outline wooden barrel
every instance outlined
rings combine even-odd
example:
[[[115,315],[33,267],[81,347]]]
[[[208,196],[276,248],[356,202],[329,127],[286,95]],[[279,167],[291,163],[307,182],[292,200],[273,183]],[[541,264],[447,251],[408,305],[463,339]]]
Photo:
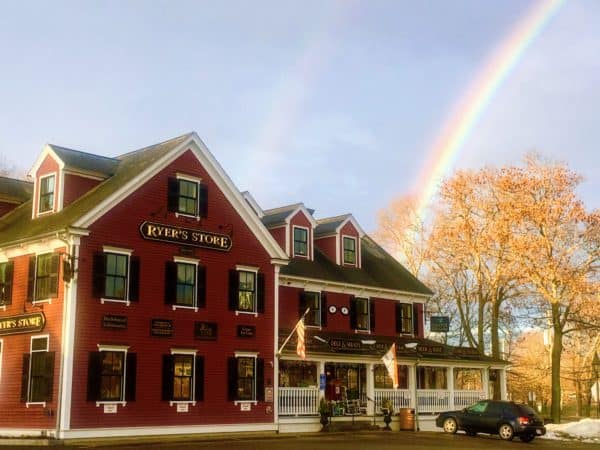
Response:
[[[414,431],[415,422],[415,418],[414,409],[410,408],[401,408],[399,411],[399,427],[401,431]]]

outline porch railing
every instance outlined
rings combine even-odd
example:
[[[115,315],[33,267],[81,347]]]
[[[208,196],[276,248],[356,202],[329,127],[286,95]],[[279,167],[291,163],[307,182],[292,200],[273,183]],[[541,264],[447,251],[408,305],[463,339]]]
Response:
[[[317,387],[279,387],[279,415],[314,415],[318,414],[319,398],[319,391]]]
[[[450,393],[448,390],[428,389],[420,389],[417,391],[418,405],[418,413],[429,413],[450,410]]]
[[[471,405],[476,402],[485,398],[485,395],[483,391],[469,390],[454,390],[454,409],[461,409]]]
[[[380,409],[383,399],[387,398],[387,399],[391,400],[393,405],[396,412],[401,408],[407,408],[411,407],[412,403],[412,394],[410,390],[404,389],[375,389],[375,400],[376,414],[380,414]]]

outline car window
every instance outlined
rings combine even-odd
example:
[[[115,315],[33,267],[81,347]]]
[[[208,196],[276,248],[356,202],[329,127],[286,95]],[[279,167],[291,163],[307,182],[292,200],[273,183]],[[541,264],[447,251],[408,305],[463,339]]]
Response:
[[[486,410],[487,404],[487,402],[479,402],[467,408],[467,411],[473,413],[482,413]]]
[[[524,404],[518,404],[517,407],[520,413],[524,415],[535,415],[537,414],[536,411],[529,406]]]
[[[502,404],[494,403],[489,403],[487,408],[486,410],[486,414],[495,416],[499,416],[502,414],[503,406]]]

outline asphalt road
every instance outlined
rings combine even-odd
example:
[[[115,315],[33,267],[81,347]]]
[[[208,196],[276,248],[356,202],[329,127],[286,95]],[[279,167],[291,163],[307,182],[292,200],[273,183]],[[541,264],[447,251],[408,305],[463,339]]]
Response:
[[[400,448],[424,450],[455,449],[469,450],[490,449],[531,449],[594,450],[599,447],[595,444],[537,439],[527,445],[516,438],[511,442],[502,441],[497,437],[483,435],[468,437],[461,433],[454,435],[429,432],[414,433],[410,432],[387,432],[349,433],[329,433],[302,435],[281,435],[272,437],[228,438],[217,440],[206,439],[193,441],[167,441],[158,443],[120,444],[96,443],[92,442],[75,446],[65,446],[64,449],[104,448],[130,450],[142,449],[169,450],[207,449],[214,450],[340,450],[358,449],[381,450],[396,450]]]

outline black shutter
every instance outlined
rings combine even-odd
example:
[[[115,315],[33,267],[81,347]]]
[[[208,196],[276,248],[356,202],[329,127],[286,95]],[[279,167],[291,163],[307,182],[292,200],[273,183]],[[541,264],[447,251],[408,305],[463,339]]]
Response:
[[[264,359],[257,358],[256,363],[256,401],[264,401],[264,393],[265,389],[264,382]]]
[[[200,183],[199,188],[199,216],[205,219],[208,215],[208,187],[205,183]]]
[[[201,401],[204,400],[204,358],[201,356],[196,356],[195,363],[195,386],[194,393],[195,397],[193,398],[197,401]]]
[[[228,358],[228,401],[235,401],[237,398],[237,386],[238,382],[237,371],[237,360],[234,356],[233,358]]]
[[[28,352],[23,355],[22,373],[21,390],[21,394],[20,398],[21,402],[28,402],[28,386],[29,378],[30,356]]]
[[[173,363],[174,360],[172,355],[163,355],[162,370],[162,401],[169,401],[173,399],[174,370]]]
[[[258,273],[257,276],[257,287],[256,285],[257,293],[256,291],[257,299],[257,313],[264,313],[265,309],[265,278],[263,273]]]
[[[176,304],[176,296],[177,274],[177,264],[172,261],[167,261],[165,265],[165,304]]]
[[[60,258],[58,254],[53,254],[51,257],[51,267],[49,276],[51,284],[50,287],[50,297],[55,298],[58,296],[58,286],[59,276]]]
[[[350,296],[349,304],[350,320],[350,327],[353,331],[357,329],[357,302],[355,297],[354,296]]]
[[[298,312],[299,318],[303,316],[303,315],[306,311],[307,308],[306,303],[306,296],[305,291],[300,291],[299,294]]]
[[[14,261],[8,261],[6,264],[5,273],[4,292],[0,293],[3,295],[0,299],[0,304],[8,305],[12,303],[12,291],[13,277]]]
[[[101,352],[90,352],[89,355],[88,366],[88,370],[87,401],[100,401],[100,391],[102,367],[102,356]]]
[[[197,270],[197,307],[202,308],[206,307],[206,267],[204,266],[198,265]]]
[[[45,366],[44,370],[45,386],[46,392],[45,401],[49,402],[53,400],[53,390],[54,370],[55,356],[55,352],[46,352],[45,357]]]
[[[375,317],[375,302],[371,299],[369,299],[370,317],[370,331],[373,332],[375,331],[376,322]]]
[[[127,353],[126,360],[126,368],[125,391],[125,401],[135,401],[136,397],[136,386],[137,364],[137,353]]]
[[[128,299],[131,301],[139,301],[140,272],[140,257],[136,256],[131,256],[130,261],[129,287],[129,295]]]
[[[413,310],[412,309],[413,315],[412,319],[413,323],[413,333],[415,337],[419,335],[419,309],[417,304],[413,304],[412,306]]]
[[[97,298],[101,298],[105,296],[105,284],[106,262],[106,255],[103,253],[95,253],[93,257],[93,295]]]
[[[320,299],[321,303],[320,305],[321,309],[321,326],[323,327],[327,326],[327,316],[328,312],[327,299],[327,293],[323,292],[319,295],[321,295]]]
[[[167,203],[168,211],[177,212],[179,208],[179,180],[175,178],[168,178],[168,201]]]
[[[395,306],[396,329],[396,333],[401,333],[402,331],[402,304],[400,303],[396,303]]]
[[[239,272],[236,270],[229,270],[229,310],[237,310],[238,306],[239,276]]]
[[[31,256],[29,260],[28,283],[27,300],[31,302],[34,300],[35,296],[34,289],[35,291],[35,286],[36,256]]]

